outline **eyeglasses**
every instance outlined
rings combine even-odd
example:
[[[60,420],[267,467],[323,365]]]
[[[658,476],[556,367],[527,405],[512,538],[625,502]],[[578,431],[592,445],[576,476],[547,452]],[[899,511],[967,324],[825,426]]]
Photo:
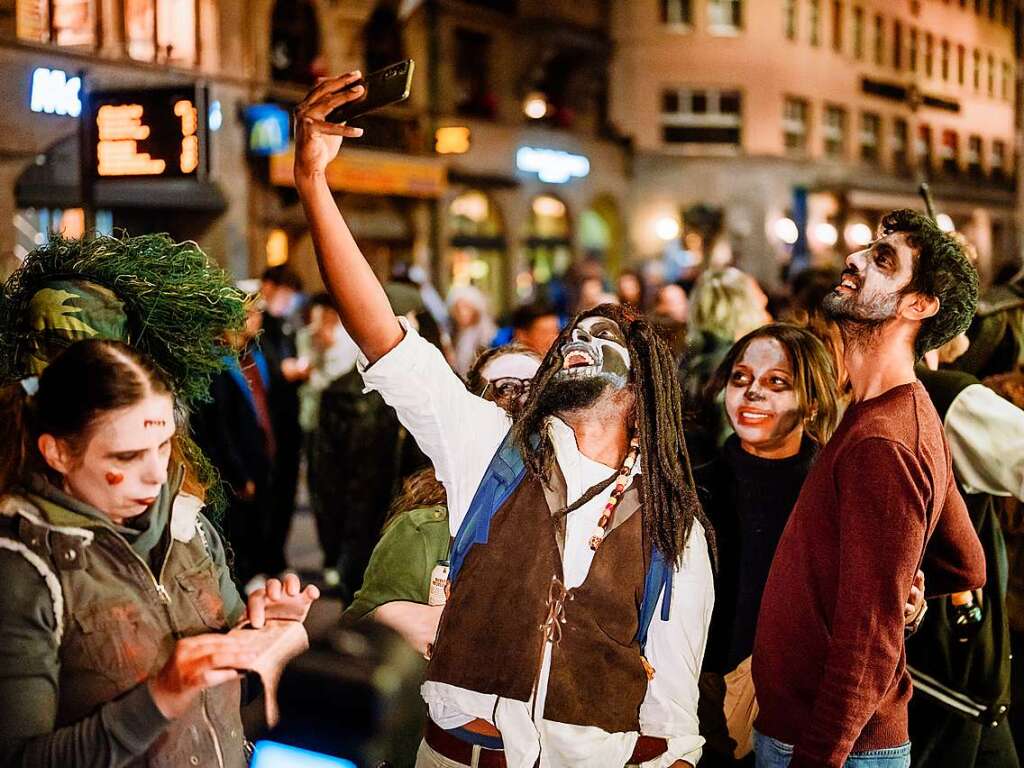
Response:
[[[520,400],[528,396],[532,386],[532,380],[509,377],[502,377],[488,382],[481,393],[482,397],[498,401]]]

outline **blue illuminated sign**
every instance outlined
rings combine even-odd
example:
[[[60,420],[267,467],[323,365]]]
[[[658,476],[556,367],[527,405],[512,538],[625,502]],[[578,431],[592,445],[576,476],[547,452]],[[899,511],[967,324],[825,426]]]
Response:
[[[557,150],[528,147],[523,146],[516,153],[516,165],[519,170],[532,173],[537,173],[540,180],[547,183],[563,184],[574,178],[585,178],[590,172],[590,163],[587,157]]]
[[[270,741],[260,741],[256,743],[250,768],[357,768],[356,764],[348,760]]]
[[[223,114],[220,100],[215,100],[210,103],[208,113],[208,128],[211,132],[215,132],[219,130],[223,122]]]
[[[277,154],[286,150],[288,146],[290,119],[288,111],[278,105],[269,103],[247,106],[243,112],[248,134],[248,150],[251,155],[266,156]]]
[[[69,78],[63,70],[43,68],[38,68],[33,71],[30,98],[30,108],[32,112],[78,117],[81,113],[82,105],[80,96],[81,86],[81,78],[77,76]]]

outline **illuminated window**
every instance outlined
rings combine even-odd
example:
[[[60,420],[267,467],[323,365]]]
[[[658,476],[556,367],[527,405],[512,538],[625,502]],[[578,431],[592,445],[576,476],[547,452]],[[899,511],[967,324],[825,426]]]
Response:
[[[810,45],[815,46],[820,45],[820,36],[821,32],[820,28],[821,20],[821,0],[810,0],[809,9]]]
[[[998,177],[1002,177],[1005,171],[1006,153],[1006,143],[1000,140],[992,141],[992,146],[990,162],[990,166],[992,175]]]
[[[995,63],[993,54],[989,54],[987,58],[987,89],[989,97],[995,97]]]
[[[959,85],[964,85],[965,81],[965,64],[966,52],[964,46],[960,45],[957,50],[957,80]]]
[[[861,116],[860,137],[860,155],[862,160],[869,163],[877,163],[880,157],[881,127],[881,117],[875,113],[864,112]]]
[[[732,33],[742,28],[742,0],[709,0],[708,7],[708,22],[709,30],[714,33]]]
[[[125,0],[125,24],[129,57],[139,60],[178,64],[194,64],[196,59],[196,21],[194,0]]]
[[[981,85],[981,65],[982,58],[980,50],[975,49],[973,52],[973,86],[975,91],[980,91]]]
[[[924,71],[926,77],[931,77],[933,73],[934,55],[934,40],[932,34],[928,33],[925,37]]]
[[[950,72],[950,44],[948,40],[943,39],[941,43],[941,77],[943,81],[948,81]]]
[[[661,17],[662,23],[669,25],[682,25],[689,26],[692,22],[692,4],[691,0],[661,0]]]
[[[96,17],[95,0],[18,0],[16,11],[17,36],[21,39],[64,46],[90,47],[96,44]]]
[[[823,132],[825,147],[825,152],[828,157],[841,160],[845,153],[847,125],[847,114],[844,108],[828,104],[825,109],[823,128]]]
[[[783,126],[785,147],[788,152],[801,153],[806,151],[809,119],[809,106],[806,100],[795,98],[786,98],[784,107]]]
[[[982,174],[982,159],[983,144],[981,136],[972,134],[969,138],[966,159],[968,171],[973,177],[980,177]]]

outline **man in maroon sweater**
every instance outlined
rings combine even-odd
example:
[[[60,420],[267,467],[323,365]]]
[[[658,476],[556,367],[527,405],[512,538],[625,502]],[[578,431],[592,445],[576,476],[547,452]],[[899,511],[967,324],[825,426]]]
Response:
[[[839,427],[810,472],[777,549],[761,605],[753,658],[753,673],[760,709],[757,721],[757,768],[840,767],[902,768],[911,764],[906,713],[912,685],[905,667],[903,609],[916,572],[923,564],[929,596],[980,588],[985,580],[984,556],[954,480],[941,422],[914,371],[915,360],[968,327],[977,297],[977,275],[957,243],[930,220],[911,211],[896,211],[884,217],[878,238],[866,249],[848,256],[841,283],[825,299],[824,308],[838,322],[844,337],[846,366],[853,386],[853,401]]]

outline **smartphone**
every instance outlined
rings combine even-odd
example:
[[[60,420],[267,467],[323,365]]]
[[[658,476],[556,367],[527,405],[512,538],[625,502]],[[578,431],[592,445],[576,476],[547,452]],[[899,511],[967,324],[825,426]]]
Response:
[[[371,111],[400,102],[408,98],[410,93],[414,68],[414,61],[410,59],[389,66],[373,73],[347,86],[346,91],[361,84],[365,90],[361,98],[341,105],[328,114],[326,121],[333,123],[341,123],[348,122]]]

